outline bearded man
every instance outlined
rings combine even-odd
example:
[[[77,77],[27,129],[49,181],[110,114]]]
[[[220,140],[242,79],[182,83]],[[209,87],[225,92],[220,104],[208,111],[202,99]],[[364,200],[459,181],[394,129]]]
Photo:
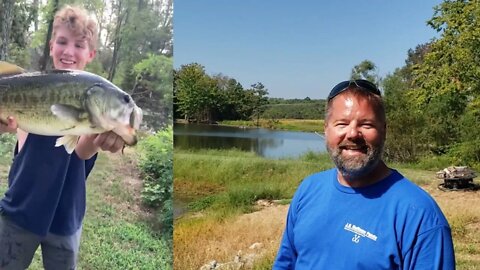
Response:
[[[328,152],[336,167],[332,169],[314,174],[304,179],[294,195],[288,212],[286,226],[283,237],[273,268],[277,270],[284,269],[426,269],[455,269],[455,260],[450,227],[443,213],[430,195],[395,170],[388,167],[382,159],[383,150],[386,137],[386,120],[385,111],[380,91],[373,83],[365,80],[352,80],[339,83],[333,88],[328,96],[325,121],[325,138]]]

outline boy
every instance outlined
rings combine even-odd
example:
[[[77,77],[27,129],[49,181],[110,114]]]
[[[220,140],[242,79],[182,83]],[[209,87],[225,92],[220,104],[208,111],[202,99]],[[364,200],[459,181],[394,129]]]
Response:
[[[15,119],[9,118],[8,125],[0,125],[0,133],[9,132],[16,133],[17,143],[14,153],[14,159],[8,177],[9,187],[4,196],[0,201],[0,269],[27,269],[37,248],[41,245],[44,269],[75,269],[77,260],[83,219],[86,205],[85,198],[86,179],[94,165],[97,151],[101,149],[105,151],[116,152],[123,148],[124,142],[119,136],[112,132],[85,136],[81,136],[74,152],[70,156],[62,147],[53,147],[56,137],[31,134],[17,128]],[[52,37],[50,44],[50,52],[55,69],[69,69],[82,70],[95,58],[98,29],[96,21],[87,14],[86,10],[78,7],[66,6],[57,12],[54,19]]]

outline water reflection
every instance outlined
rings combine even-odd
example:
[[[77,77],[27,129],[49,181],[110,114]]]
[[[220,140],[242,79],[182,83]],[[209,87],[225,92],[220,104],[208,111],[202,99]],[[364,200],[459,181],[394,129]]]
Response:
[[[197,149],[201,148],[226,149],[236,148],[245,151],[252,151],[263,157],[272,158],[296,157],[308,151],[323,152],[325,151],[324,141],[322,137],[314,133],[306,132],[296,132],[272,130],[261,128],[242,128],[221,126],[194,124],[174,124],[174,144],[176,148],[187,149]]]

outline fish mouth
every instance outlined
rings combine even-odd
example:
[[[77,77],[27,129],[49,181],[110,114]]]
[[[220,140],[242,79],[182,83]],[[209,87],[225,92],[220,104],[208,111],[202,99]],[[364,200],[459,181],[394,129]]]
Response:
[[[130,115],[129,124],[132,129],[138,130],[142,121],[143,117],[143,112],[139,107],[135,106],[132,111]]]
[[[125,143],[128,144],[126,145],[132,146],[136,145],[138,141],[137,136],[138,135],[133,135],[135,136],[131,137],[131,140]]]
[[[137,144],[138,140],[136,130],[132,128],[129,126],[122,126],[120,127],[114,128],[112,131],[122,138],[126,145],[133,146]]]

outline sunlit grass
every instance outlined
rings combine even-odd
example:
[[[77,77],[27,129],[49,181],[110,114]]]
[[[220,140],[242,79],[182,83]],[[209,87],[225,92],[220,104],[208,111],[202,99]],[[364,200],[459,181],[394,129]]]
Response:
[[[327,154],[308,153],[298,159],[278,160],[271,160],[258,157],[251,153],[236,151],[211,150],[201,151],[176,151],[174,171],[175,179],[175,194],[182,194],[176,198],[188,200],[186,213],[175,221],[174,236],[174,255],[175,269],[196,269],[214,259],[220,262],[231,261],[240,249],[244,253],[253,252],[247,247],[256,242],[264,244],[262,255],[255,261],[254,270],[271,269],[285,224],[285,217],[289,202],[302,178],[310,174],[333,166]],[[421,169],[413,165],[392,163],[387,165],[396,169],[431,194],[444,212],[451,226],[456,253],[457,269],[480,269],[480,233],[480,206],[480,197],[477,192],[442,192],[437,187],[441,180],[435,177],[436,168]],[[258,212],[254,201],[263,197],[278,200],[277,205]]]

